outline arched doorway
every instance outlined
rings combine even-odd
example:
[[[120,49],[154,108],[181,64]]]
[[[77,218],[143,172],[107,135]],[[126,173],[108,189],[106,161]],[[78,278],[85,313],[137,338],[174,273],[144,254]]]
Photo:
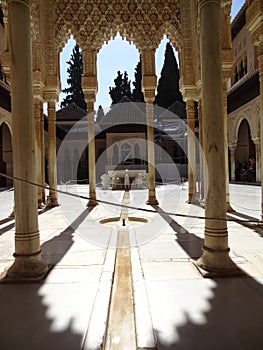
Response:
[[[9,176],[13,176],[13,166],[12,147],[11,136],[9,128],[4,122],[0,127],[0,171],[5,174]],[[13,186],[13,182],[11,179],[0,177],[0,187],[6,187]]]
[[[247,120],[243,119],[239,127],[238,134],[238,138],[236,150],[236,158],[235,156],[236,164],[236,181],[241,181],[250,182],[255,181],[256,171],[256,154],[255,145],[251,137],[251,132],[249,124]]]

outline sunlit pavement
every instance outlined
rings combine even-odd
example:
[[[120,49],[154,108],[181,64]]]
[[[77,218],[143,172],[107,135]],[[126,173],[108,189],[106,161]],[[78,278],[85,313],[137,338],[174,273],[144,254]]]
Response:
[[[260,198],[261,190],[260,186],[230,185],[231,204],[235,212],[229,215],[229,219],[252,220],[246,223],[228,222],[231,257],[244,274],[234,277],[209,279],[203,278],[193,263],[201,254],[204,235],[204,220],[200,218],[204,215],[204,210],[199,206],[187,204],[187,183],[183,186],[170,184],[157,187],[157,197],[159,201],[158,215],[151,212],[157,208],[145,205],[148,190],[135,190],[130,192],[130,206],[150,211],[129,210],[129,216],[148,219],[147,223],[126,227],[129,236],[137,349],[194,349],[233,350],[248,349],[255,350],[263,348],[262,326],[263,300],[263,229],[253,221],[260,218]],[[117,222],[114,226],[101,224],[100,220],[119,217],[121,208],[102,203],[90,211],[86,206],[88,200],[71,197],[65,194],[59,194],[60,207],[38,214],[43,258],[46,263],[53,266],[46,279],[41,282],[28,284],[0,283],[0,350],[33,349],[89,350],[101,349],[106,337],[111,337],[111,324],[107,323],[113,281],[118,233],[123,222]],[[0,272],[3,277],[6,269],[13,263],[15,221],[7,216],[13,211],[13,191],[0,191]],[[121,204],[124,191],[105,191],[97,189],[98,200]],[[59,187],[62,191],[88,196],[87,186],[72,185]],[[116,335],[107,341],[111,349],[134,349],[134,347],[121,347],[122,339]],[[130,330],[123,325],[128,337]],[[119,298],[125,309],[125,300]]]

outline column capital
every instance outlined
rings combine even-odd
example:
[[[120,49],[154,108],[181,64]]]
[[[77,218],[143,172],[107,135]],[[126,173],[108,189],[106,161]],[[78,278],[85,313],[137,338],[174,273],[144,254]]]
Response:
[[[97,77],[96,75],[88,76],[86,75],[82,77],[82,89],[86,91],[93,91],[97,92],[98,86]]]
[[[157,83],[157,79],[156,75],[143,75],[142,78],[142,89],[144,94],[145,102],[148,103],[153,103],[153,102],[155,98],[155,91]]]
[[[260,138],[255,138],[253,139],[252,139],[255,145],[260,145]]]
[[[40,81],[36,82],[34,82],[33,85],[33,95],[34,99],[39,99],[42,103],[44,99],[43,96],[44,84]]]
[[[83,76],[82,79],[82,88],[84,95],[85,101],[94,103],[96,99],[96,97],[98,86],[97,77],[95,76]]]
[[[193,100],[198,100],[198,96],[197,89],[195,85],[182,85],[181,90],[183,97],[183,98],[185,102]]]
[[[59,93],[60,93],[58,88],[54,87],[55,88],[45,88],[43,94],[44,100],[48,102],[54,102],[54,103],[58,102],[59,97]]]
[[[232,144],[228,146],[231,152],[234,152],[237,146],[236,142],[235,144]]]
[[[228,79],[229,78],[231,74],[232,68],[234,63],[234,59],[233,52],[231,48],[227,48],[229,49],[222,49],[221,53],[222,55],[222,68],[223,78],[224,78],[226,74]]]

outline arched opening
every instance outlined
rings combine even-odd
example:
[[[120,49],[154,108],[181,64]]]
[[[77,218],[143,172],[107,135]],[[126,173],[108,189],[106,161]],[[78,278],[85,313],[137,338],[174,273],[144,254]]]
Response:
[[[256,154],[255,145],[251,137],[251,132],[249,124],[247,120],[243,119],[239,127],[238,134],[238,138],[235,157],[236,163],[236,181],[240,181],[251,182],[256,180],[255,175],[256,177]]]
[[[8,176],[12,176],[13,174],[13,162],[12,149],[11,134],[8,126],[4,123],[0,126],[0,171]],[[8,178],[0,177],[0,187],[9,187],[13,186],[13,180]]]
[[[102,46],[98,53],[97,58],[97,68],[98,90],[97,97],[96,95],[95,110],[97,111],[99,106],[101,105],[106,113],[112,102],[109,92],[110,87],[114,86],[114,80],[117,76],[117,72],[119,71],[123,74],[126,70],[128,78],[131,82],[131,89],[133,89],[132,83],[134,79],[134,74],[136,66],[140,60],[139,53],[135,45],[123,39],[119,32],[117,35]]]

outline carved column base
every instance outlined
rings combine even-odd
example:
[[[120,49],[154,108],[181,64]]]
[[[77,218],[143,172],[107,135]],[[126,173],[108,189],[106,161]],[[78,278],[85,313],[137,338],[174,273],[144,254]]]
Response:
[[[9,214],[9,218],[13,218],[11,219],[15,218],[15,211],[13,208],[13,211]]]
[[[226,211],[230,213],[232,212],[236,212],[235,211],[232,207],[229,201],[228,203],[227,201],[226,206]]]
[[[42,199],[38,199],[38,209],[42,209],[44,206],[43,201],[42,203]]]
[[[147,199],[146,204],[148,205],[158,205],[159,203],[156,197],[155,191],[149,191],[148,201]]]
[[[46,207],[51,208],[59,206],[59,203],[58,202],[56,193],[51,192],[49,197],[47,197],[47,203]]]
[[[188,195],[188,200],[186,202],[189,204],[198,204],[200,201],[198,193],[193,193]]]
[[[240,273],[239,269],[229,256],[230,248],[224,249],[214,249],[208,248],[204,246],[203,249],[203,253],[201,257],[195,263],[197,267],[203,276],[207,277],[211,277],[233,275]]]
[[[41,252],[30,255],[22,255],[14,254],[15,260],[13,264],[7,272],[6,277],[7,279],[18,280],[32,280],[36,279],[38,280],[44,278],[48,271],[48,267],[43,261],[41,256]]]
[[[98,205],[99,203],[95,200],[97,199],[90,199],[87,205],[87,207],[94,207]]]
[[[53,200],[49,198],[47,201],[46,209],[47,208],[53,208],[59,206],[59,202],[58,204],[57,200]]]

